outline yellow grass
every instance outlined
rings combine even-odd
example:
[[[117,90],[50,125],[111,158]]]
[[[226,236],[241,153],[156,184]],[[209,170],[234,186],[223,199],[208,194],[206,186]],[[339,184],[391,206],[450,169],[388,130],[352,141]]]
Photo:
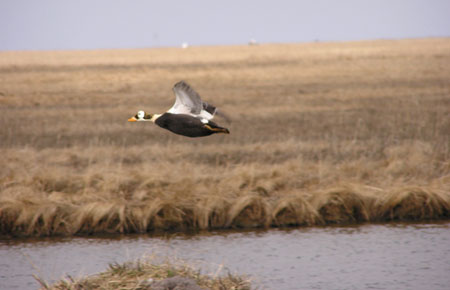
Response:
[[[123,233],[174,230],[333,224],[376,221],[449,219],[450,213],[450,39],[419,39],[340,43],[282,44],[251,46],[201,47],[129,50],[28,52],[0,52],[0,233],[4,235],[64,235],[115,232]],[[217,124],[230,128],[231,134],[192,139],[178,136],[148,123],[129,124],[126,119],[142,109],[152,113],[161,113],[173,104],[172,85],[182,79],[190,83],[204,99],[220,108],[234,120],[231,124],[217,117]]]

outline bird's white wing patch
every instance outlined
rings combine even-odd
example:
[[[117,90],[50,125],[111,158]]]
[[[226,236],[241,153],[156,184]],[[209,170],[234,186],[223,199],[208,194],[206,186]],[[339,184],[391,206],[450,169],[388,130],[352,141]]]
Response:
[[[208,120],[212,120],[214,116],[215,115],[213,115],[208,112],[204,110],[202,110],[198,116],[203,119]]]
[[[201,113],[202,109],[202,102],[199,95],[187,84],[182,81],[174,85],[173,90],[175,94],[176,98],[175,104],[169,109],[168,113],[179,114],[187,114],[197,116]]]
[[[202,101],[198,93],[194,90],[186,83],[183,80],[174,85],[173,90],[176,97],[175,104],[166,112],[174,114],[186,114],[199,118],[202,122],[207,123],[202,120],[212,120],[218,109],[212,105]]]

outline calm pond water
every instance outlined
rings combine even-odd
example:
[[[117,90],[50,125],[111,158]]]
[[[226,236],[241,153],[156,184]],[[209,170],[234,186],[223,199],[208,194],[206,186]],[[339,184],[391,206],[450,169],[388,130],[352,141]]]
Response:
[[[224,231],[195,235],[175,235],[159,236],[137,235],[108,238],[77,238],[25,240],[0,240],[0,289],[36,289],[40,287],[31,274],[35,274],[49,281],[54,281],[66,275],[78,277],[99,272],[105,270],[109,263],[130,261],[152,255],[181,258],[189,264],[202,269],[202,273],[214,273],[221,269],[221,273],[244,273],[253,277],[253,287],[259,289],[450,289],[450,222],[434,224],[404,224],[364,225],[352,227],[321,227],[284,230],[274,229],[263,231]]]

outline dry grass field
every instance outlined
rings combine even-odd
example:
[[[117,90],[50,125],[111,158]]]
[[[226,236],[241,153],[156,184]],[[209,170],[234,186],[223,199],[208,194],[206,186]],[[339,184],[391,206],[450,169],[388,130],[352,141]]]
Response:
[[[442,39],[386,40],[343,43],[276,44],[241,46],[170,48],[131,50],[26,52],[0,52],[0,234],[8,236],[27,236],[146,232],[165,230],[198,230],[225,228],[314,225],[401,220],[450,219],[450,39]],[[217,118],[217,124],[230,128],[231,134],[193,139],[175,135],[148,122],[130,123],[126,120],[140,109],[159,114],[173,105],[172,85],[183,79],[193,86],[205,100],[219,107],[233,119],[232,124]]]

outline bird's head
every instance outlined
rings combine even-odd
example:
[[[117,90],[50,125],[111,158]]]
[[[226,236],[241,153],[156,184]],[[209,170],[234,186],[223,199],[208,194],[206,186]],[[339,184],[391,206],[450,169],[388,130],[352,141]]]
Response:
[[[128,119],[129,122],[142,121],[152,121],[152,115],[148,114],[145,112],[141,110],[142,111],[138,111],[136,115]]]

